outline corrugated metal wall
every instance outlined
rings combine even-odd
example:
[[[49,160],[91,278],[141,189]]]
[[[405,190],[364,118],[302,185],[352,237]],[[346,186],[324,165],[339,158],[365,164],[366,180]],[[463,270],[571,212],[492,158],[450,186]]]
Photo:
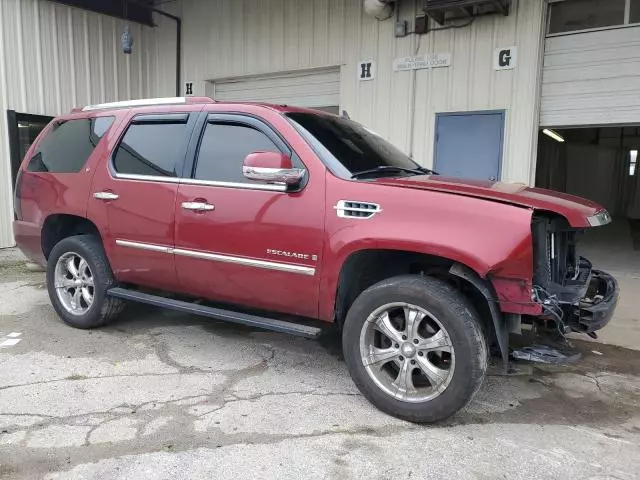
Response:
[[[144,27],[134,23],[129,24],[136,43],[132,55],[123,55],[121,48],[120,38],[126,23],[114,18],[60,5],[44,0],[0,0],[0,248],[14,244],[11,223],[13,218],[9,148],[7,139],[6,110],[11,109],[23,113],[53,116],[68,112],[73,106],[110,101],[157,96],[172,96],[175,92],[175,23],[156,15],[157,28]]]
[[[347,110],[351,117],[366,124],[408,152],[413,151],[416,159],[427,166],[432,166],[435,112],[499,109],[507,109],[507,120],[502,175],[505,180],[531,183],[537,131],[543,24],[545,4],[542,0],[514,0],[512,14],[507,18],[497,15],[478,19],[469,27],[395,39],[393,19],[379,22],[363,13],[361,0],[182,0],[182,14],[185,24],[184,79],[194,81],[196,94],[205,94],[207,80],[339,65],[341,69],[341,108]],[[417,71],[414,96],[412,72],[393,72],[392,67],[393,58],[411,55],[447,52],[453,54],[451,67]],[[518,45],[518,64],[514,71],[494,71],[492,63],[494,48]],[[369,59],[377,61],[376,80],[361,82],[357,80],[357,63]],[[400,15],[412,28],[416,2],[412,0],[400,0]],[[412,142],[410,128],[413,104],[416,108]]]
[[[541,110],[541,124],[547,126],[560,126],[638,123],[640,107],[640,27],[635,26],[616,29],[551,37],[546,40],[544,62]]]

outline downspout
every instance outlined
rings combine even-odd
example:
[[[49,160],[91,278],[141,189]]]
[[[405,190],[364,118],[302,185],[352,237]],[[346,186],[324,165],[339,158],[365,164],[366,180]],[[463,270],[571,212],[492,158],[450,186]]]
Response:
[[[145,8],[149,11],[160,15],[175,21],[176,23],[176,93],[176,97],[181,97],[181,50],[182,22],[180,17],[173,15],[161,10],[135,0],[131,2]]]
[[[416,108],[416,99],[417,77],[417,70],[412,68],[411,75],[410,106],[409,133],[409,150],[408,155],[412,160],[414,157],[415,122]],[[416,56],[420,50],[421,42],[421,36],[414,34],[412,38],[413,55]],[[417,13],[417,5],[415,0],[414,1],[414,14],[413,16],[415,20]]]

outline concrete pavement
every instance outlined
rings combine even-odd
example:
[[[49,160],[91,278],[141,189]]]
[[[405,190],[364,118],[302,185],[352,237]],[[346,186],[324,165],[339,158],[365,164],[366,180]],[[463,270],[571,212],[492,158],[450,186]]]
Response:
[[[341,359],[338,338],[330,334],[318,342],[236,326],[137,305],[130,306],[119,321],[96,331],[78,331],[62,324],[49,305],[42,273],[30,272],[18,261],[0,261],[0,346],[0,377],[0,477],[10,479],[43,478],[61,479],[114,478],[118,479],[369,478],[496,478],[631,479],[640,477],[640,352],[601,343],[576,342],[585,359],[570,367],[520,368],[520,375],[502,376],[494,368],[470,408],[439,426],[416,426],[379,413],[357,392]]]

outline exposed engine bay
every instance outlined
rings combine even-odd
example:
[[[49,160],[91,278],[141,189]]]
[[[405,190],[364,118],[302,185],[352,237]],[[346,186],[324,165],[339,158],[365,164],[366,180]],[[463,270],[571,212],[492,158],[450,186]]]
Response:
[[[541,326],[555,327],[562,336],[571,331],[586,333],[595,337],[595,331],[606,325],[613,315],[619,294],[619,288],[614,277],[604,272],[593,269],[590,261],[579,255],[577,245],[583,230],[570,227],[564,218],[554,215],[536,214],[532,221],[533,250],[534,254],[533,300],[543,307],[544,316],[522,320]]]

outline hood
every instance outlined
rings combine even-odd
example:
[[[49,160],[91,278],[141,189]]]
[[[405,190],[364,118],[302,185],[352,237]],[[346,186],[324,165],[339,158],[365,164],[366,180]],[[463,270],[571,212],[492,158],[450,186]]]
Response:
[[[534,209],[550,211],[564,216],[572,227],[586,227],[609,223],[610,218],[603,207],[592,201],[568,194],[539,188],[529,187],[523,184],[482,181],[470,180],[437,176],[414,176],[408,177],[375,179],[373,183],[399,187],[436,191],[485,199]]]

